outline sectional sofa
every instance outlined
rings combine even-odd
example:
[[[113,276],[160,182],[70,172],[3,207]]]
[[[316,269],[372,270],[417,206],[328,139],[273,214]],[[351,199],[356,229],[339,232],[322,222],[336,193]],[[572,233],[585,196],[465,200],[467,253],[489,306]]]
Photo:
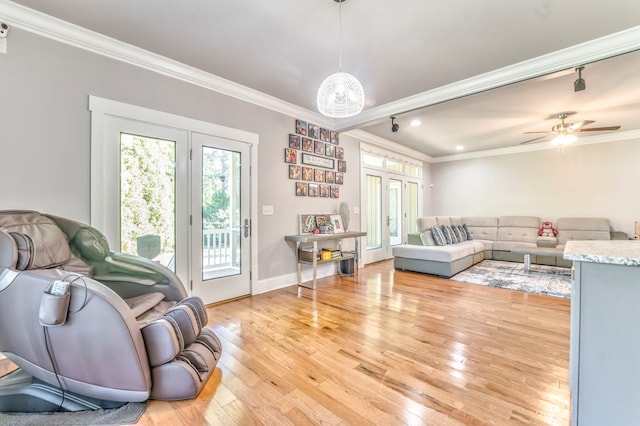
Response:
[[[512,249],[526,247],[555,247],[562,250],[567,240],[595,240],[628,239],[625,233],[611,231],[609,220],[605,218],[586,218],[574,217],[558,218],[553,225],[559,231],[557,237],[538,237],[538,231],[541,225],[541,218],[533,216],[469,217],[432,216],[418,218],[418,233],[409,235],[408,244],[393,246],[394,267],[399,270],[406,270],[436,275],[448,278],[469,267],[485,259],[490,259],[523,262],[523,254],[511,253]],[[571,262],[560,258],[545,256],[530,256],[533,263],[571,267]],[[443,230],[448,230],[457,237],[443,245],[438,245],[443,242],[434,237],[433,227]]]

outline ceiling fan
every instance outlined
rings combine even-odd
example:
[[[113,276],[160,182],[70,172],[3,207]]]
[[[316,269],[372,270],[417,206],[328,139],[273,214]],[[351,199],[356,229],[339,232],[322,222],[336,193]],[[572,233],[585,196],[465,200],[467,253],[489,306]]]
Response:
[[[556,114],[552,114],[548,119],[560,119],[561,122],[553,126],[550,131],[537,131],[523,132],[526,134],[534,134],[545,133],[545,135],[522,142],[519,144],[525,144],[540,140],[552,135],[557,135],[552,141],[552,144],[561,145],[565,145],[576,141],[577,139],[573,133],[583,132],[604,131],[614,131],[620,129],[620,126],[595,127],[585,128],[584,127],[596,122],[592,120],[585,120],[574,123],[569,123],[565,122],[566,118],[576,113],[577,112],[569,111]]]

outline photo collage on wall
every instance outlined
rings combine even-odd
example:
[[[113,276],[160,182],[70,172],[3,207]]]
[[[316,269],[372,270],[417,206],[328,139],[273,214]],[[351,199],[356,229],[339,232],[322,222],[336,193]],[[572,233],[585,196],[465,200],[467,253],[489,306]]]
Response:
[[[344,184],[344,176],[347,166],[344,157],[344,148],[339,146],[339,134],[310,123],[295,119],[295,133],[289,134],[288,145],[284,153],[284,160],[288,165],[289,179],[295,180],[295,194],[299,196],[339,198],[340,186]]]

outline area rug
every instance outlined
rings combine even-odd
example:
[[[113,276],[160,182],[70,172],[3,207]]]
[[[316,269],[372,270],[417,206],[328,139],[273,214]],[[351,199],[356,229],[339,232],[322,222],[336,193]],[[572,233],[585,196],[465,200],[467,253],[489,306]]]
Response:
[[[0,425],[20,426],[33,425],[66,425],[114,425],[131,424],[136,423],[147,407],[147,402],[136,403],[130,402],[119,408],[90,411],[65,412],[46,414],[34,414],[20,413],[10,414],[0,413]]]
[[[523,263],[489,260],[485,260],[449,278],[455,281],[489,286],[568,299],[571,293],[571,269],[552,266],[532,264],[530,272],[525,272]]]

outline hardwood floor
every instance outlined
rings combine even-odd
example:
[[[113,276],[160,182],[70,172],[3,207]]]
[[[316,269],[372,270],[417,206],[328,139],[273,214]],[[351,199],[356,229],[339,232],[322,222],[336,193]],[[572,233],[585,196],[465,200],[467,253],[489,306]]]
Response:
[[[223,342],[224,352],[217,370],[201,394],[194,400],[173,402],[151,401],[138,425],[250,425],[254,424],[331,425],[435,425],[534,424],[567,425],[569,416],[568,368],[570,302],[566,300],[455,282],[421,274],[395,271],[390,261],[366,266],[357,278],[332,277],[319,280],[317,291],[292,287],[208,308],[211,324]]]

